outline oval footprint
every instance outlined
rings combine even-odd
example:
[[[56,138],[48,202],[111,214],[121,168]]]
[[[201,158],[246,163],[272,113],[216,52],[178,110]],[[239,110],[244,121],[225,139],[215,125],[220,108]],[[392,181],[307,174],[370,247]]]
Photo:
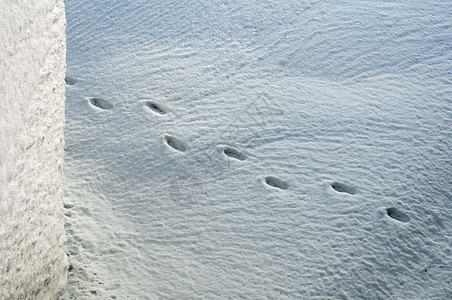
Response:
[[[110,109],[114,107],[114,104],[113,104],[106,100],[102,98],[98,98],[92,97],[94,98],[88,98],[88,102],[93,106],[103,109]]]
[[[184,143],[178,139],[172,136],[166,135],[165,138],[166,143],[171,147],[176,150],[183,152],[185,151],[187,147],[186,147]]]
[[[144,106],[155,113],[160,114],[166,114],[166,109],[160,105],[152,101],[143,101]]]
[[[288,188],[288,183],[276,177],[272,176],[267,176],[265,179],[266,184],[273,187],[285,190]]]
[[[66,76],[65,79],[66,84],[71,85],[73,85],[77,83],[78,81],[77,79],[69,77],[70,76]]]
[[[229,157],[240,160],[245,160],[245,155],[244,157],[243,153],[242,153],[235,149],[230,147],[224,147],[223,151],[225,155],[227,155]]]
[[[343,193],[347,193],[353,195],[356,193],[356,189],[345,184],[337,182],[333,182],[331,185],[331,186],[335,191]]]
[[[389,208],[387,208],[386,211],[389,217],[401,222],[406,223],[410,221],[410,217],[404,213],[393,207]]]

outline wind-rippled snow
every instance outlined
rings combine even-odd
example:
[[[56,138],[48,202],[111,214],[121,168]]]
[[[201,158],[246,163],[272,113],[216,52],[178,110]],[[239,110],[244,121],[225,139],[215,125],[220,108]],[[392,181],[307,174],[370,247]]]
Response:
[[[61,299],[307,299],[346,298],[399,299],[452,298],[451,253],[452,204],[451,137],[451,4],[445,1],[352,2],[290,1],[109,1],[67,0],[67,59],[65,188],[67,247],[71,265],[67,290]]]

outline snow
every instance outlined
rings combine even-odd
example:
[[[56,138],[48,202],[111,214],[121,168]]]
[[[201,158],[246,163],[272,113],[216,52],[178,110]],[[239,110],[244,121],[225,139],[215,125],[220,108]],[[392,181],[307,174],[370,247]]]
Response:
[[[67,59],[65,189],[67,245],[71,267],[64,299],[220,299],[243,298],[312,299],[339,298],[447,299],[451,297],[451,150],[450,19],[451,4],[446,2],[371,2],[270,1],[237,3],[225,1],[66,1],[68,54]]]
[[[63,197],[63,172],[65,107],[65,84],[63,79],[66,69],[65,18],[63,1],[46,0],[37,2],[4,0],[0,2],[0,81],[0,299],[56,299],[64,288],[66,283],[68,262],[65,253],[65,240],[62,203]]]

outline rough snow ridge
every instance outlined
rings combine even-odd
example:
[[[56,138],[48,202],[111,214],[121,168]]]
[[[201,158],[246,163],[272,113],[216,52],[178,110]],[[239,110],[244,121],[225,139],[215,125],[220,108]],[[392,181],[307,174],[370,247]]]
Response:
[[[65,15],[63,1],[48,0],[42,1],[13,1],[7,0],[0,3],[0,36],[2,41],[0,47],[0,209],[0,299],[56,299],[63,289],[66,282],[67,260],[64,249],[65,237],[63,223],[62,188],[63,140],[65,93],[64,77],[65,71]]]

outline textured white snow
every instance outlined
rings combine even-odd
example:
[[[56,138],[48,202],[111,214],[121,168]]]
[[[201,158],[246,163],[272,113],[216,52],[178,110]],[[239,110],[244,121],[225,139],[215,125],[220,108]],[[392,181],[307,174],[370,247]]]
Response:
[[[63,200],[63,170],[65,87],[64,81],[66,53],[64,4],[62,0],[18,1],[1,0],[0,5],[0,213],[0,299],[56,299],[65,287],[68,263],[64,247],[65,241],[62,200]]]
[[[68,77],[66,116],[66,222],[71,268],[65,299],[113,298],[122,299],[304,299],[311,298],[446,299],[452,297],[451,266],[452,187],[451,178],[451,3],[444,1],[355,2],[285,1],[237,2],[221,1],[108,1],[67,0]]]

